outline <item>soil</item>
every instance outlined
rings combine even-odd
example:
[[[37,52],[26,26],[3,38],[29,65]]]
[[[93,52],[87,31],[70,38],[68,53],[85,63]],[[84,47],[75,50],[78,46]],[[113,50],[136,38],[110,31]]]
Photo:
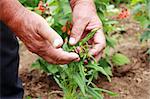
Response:
[[[115,97],[111,97],[106,94],[105,96],[106,98],[104,99],[150,99],[150,62],[147,60],[149,56],[145,54],[145,53],[149,46],[150,49],[150,42],[144,43],[139,42],[139,37],[141,32],[143,31],[138,23],[130,20],[126,20],[119,22],[125,27],[125,31],[121,32],[120,34],[116,33],[115,35],[118,39],[118,43],[116,47],[112,50],[112,54],[114,52],[119,52],[124,54],[130,58],[131,62],[130,64],[120,67],[113,66],[113,73],[112,82],[110,83],[102,78],[99,77],[96,84],[100,87],[110,90],[114,92],[117,92],[119,95]],[[31,64],[39,57],[29,52],[21,42],[20,44],[20,55],[21,59],[20,64],[20,76],[23,82],[23,84],[25,91],[25,97],[30,96],[34,98],[42,97],[42,99],[61,99],[63,95],[62,91],[59,88],[51,76],[49,76],[41,71],[34,69],[31,68]]]

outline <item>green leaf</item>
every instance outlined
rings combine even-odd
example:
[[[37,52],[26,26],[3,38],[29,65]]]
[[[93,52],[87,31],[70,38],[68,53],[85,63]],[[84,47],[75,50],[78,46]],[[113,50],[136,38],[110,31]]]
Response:
[[[49,73],[49,71],[46,65],[44,65],[44,64],[40,59],[39,63],[42,65],[40,65],[43,71]]]
[[[58,67],[57,69],[58,66],[57,65],[53,65],[49,64],[47,67],[47,69],[50,71],[48,72],[54,74],[58,72]]]
[[[106,40],[107,46],[109,46],[113,48],[115,47],[117,40],[115,38],[106,36]]]
[[[99,62],[99,64],[102,68],[103,66],[103,68],[108,75],[112,76],[112,73],[111,66],[107,61],[106,59],[101,59]]]
[[[93,89],[95,88],[90,88],[92,87],[88,86],[88,90],[87,90],[89,94],[91,94],[93,97],[90,99],[103,99],[103,96],[95,90]]]
[[[110,82],[111,82],[111,79],[104,69],[96,64],[90,64],[86,67],[89,67],[95,69],[95,70],[100,72],[105,75]]]
[[[127,56],[124,55],[119,53],[117,53],[113,55],[112,58],[112,62],[116,65],[121,66],[127,64],[131,63],[130,62],[130,61]]]
[[[88,32],[87,36],[83,39],[80,41],[82,42],[79,42],[80,47],[81,46],[85,44],[88,40],[92,38],[97,31],[98,30],[100,29],[98,28],[93,29],[89,34]]]
[[[31,7],[36,7],[38,4],[40,0],[19,0],[21,4],[22,3],[24,6]]]
[[[99,88],[93,88],[96,90],[102,92],[104,92],[110,95],[111,96],[118,96],[118,93],[115,93],[111,91]]]
[[[89,77],[87,85],[90,85],[94,77],[94,73],[91,77]]]
[[[84,80],[82,80],[81,76],[77,73],[73,75],[73,77],[75,81],[79,86],[84,96],[85,96],[85,84]]]
[[[83,81],[85,80],[85,76],[83,64],[81,61],[78,67],[79,67],[79,72]]]
[[[33,99],[29,96],[25,96],[27,97],[24,99]]]
[[[38,59],[34,62],[33,62],[31,67],[34,68],[38,68],[39,70],[40,66],[39,59]]]
[[[55,81],[56,81],[60,88],[64,89],[64,87],[61,83],[59,79],[55,76],[54,77]]]
[[[131,3],[131,5],[134,5],[140,2],[144,2],[146,0],[132,0]]]
[[[48,65],[46,61],[41,58],[40,58],[36,60],[37,61],[32,64],[32,68],[38,68],[44,71],[45,72],[49,73],[49,71],[47,67],[47,65]]]

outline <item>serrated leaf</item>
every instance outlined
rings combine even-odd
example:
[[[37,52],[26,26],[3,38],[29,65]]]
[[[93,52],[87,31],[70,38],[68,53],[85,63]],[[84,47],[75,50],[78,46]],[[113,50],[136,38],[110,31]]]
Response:
[[[126,56],[122,54],[118,53],[117,53],[113,55],[112,58],[112,62],[116,65],[121,66],[127,64],[131,63],[130,62],[129,58]]]

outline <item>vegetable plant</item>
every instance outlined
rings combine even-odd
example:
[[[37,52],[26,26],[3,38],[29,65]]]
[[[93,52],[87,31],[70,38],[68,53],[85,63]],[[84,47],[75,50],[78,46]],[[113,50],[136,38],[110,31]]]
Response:
[[[63,91],[64,93],[64,99],[104,99],[103,92],[105,92],[112,96],[116,96],[117,94],[107,90],[100,88],[97,87],[93,82],[94,78],[96,80],[100,73],[101,74],[105,75],[109,82],[111,79],[112,73],[111,68],[115,62],[118,65],[123,65],[129,63],[129,59],[125,56],[121,54],[115,54],[112,56],[110,56],[110,49],[115,47],[116,42],[118,41],[114,38],[112,38],[112,33],[117,30],[114,28],[116,28],[114,24],[117,24],[117,22],[106,17],[107,13],[107,6],[109,6],[110,2],[109,0],[103,0],[100,2],[99,0],[95,0],[95,3],[98,15],[102,21],[106,38],[107,45],[105,50],[104,52],[104,56],[101,60],[97,62],[94,58],[93,56],[88,53],[91,46],[86,42],[96,33],[96,31],[100,28],[93,29],[89,34],[88,32],[87,36],[74,46],[70,46],[68,43],[68,38],[71,32],[72,25],[71,20],[71,11],[70,6],[68,0],[48,0],[40,1],[38,0],[38,4],[32,5],[28,5],[28,0],[20,0],[27,8],[39,14],[44,17],[52,28],[55,29],[64,40],[65,43],[64,43],[62,47],[65,51],[78,53],[80,57],[80,61],[78,62],[73,62],[69,64],[61,65],[55,65],[47,63],[46,61],[41,58],[37,59],[37,60],[32,66],[36,68],[40,68],[43,71],[53,76],[56,82]],[[36,2],[36,0],[32,1]],[[120,58],[122,59],[117,59]]]

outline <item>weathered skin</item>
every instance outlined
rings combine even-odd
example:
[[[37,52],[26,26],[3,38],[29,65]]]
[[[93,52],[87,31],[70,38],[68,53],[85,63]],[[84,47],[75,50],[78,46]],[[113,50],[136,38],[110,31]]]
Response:
[[[4,22],[23,42],[30,51],[37,54],[43,58],[47,61],[52,64],[65,64],[69,63],[73,61],[77,61],[79,60],[79,56],[75,53],[72,52],[70,53],[63,51],[60,47],[62,46],[63,42],[62,38],[54,31],[42,17],[28,10],[20,4],[18,0],[0,0],[1,11],[0,12],[0,20]],[[93,0],[71,0],[70,2],[73,12],[73,27],[71,37],[75,39],[69,43],[73,45],[79,41],[82,35],[83,35],[89,31],[97,27],[102,27],[101,22],[98,17],[96,13],[96,10],[94,5]],[[101,55],[102,50],[105,46],[105,38],[103,33],[100,29],[95,35],[93,38],[92,45],[93,43],[93,48],[90,52],[95,55],[96,58],[99,59]]]

